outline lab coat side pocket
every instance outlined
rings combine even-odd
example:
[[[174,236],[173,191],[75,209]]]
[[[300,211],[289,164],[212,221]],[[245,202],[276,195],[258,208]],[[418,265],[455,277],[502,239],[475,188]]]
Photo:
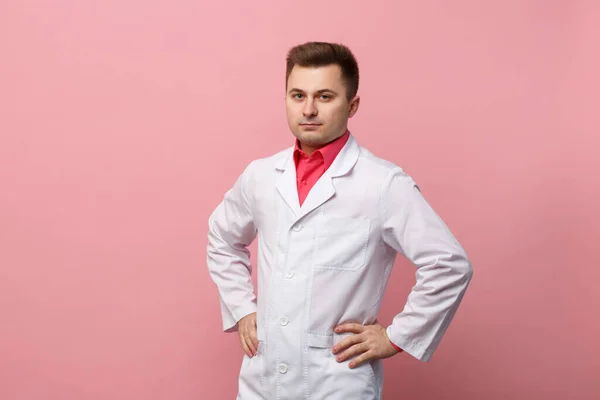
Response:
[[[307,340],[307,349],[305,363],[305,367],[307,372],[306,391],[309,399],[323,399],[330,398],[333,393],[330,393],[331,387],[331,380],[327,373],[327,363],[329,358],[327,354],[331,341],[331,336],[308,333]]]
[[[328,398],[335,399],[342,398],[368,400],[378,399],[378,391],[375,375],[371,363],[367,362],[353,369],[348,367],[349,360],[338,362],[331,350],[334,343],[334,335],[325,335],[313,333],[308,333],[308,357],[307,361],[308,373],[308,388],[311,398],[320,399]]]
[[[257,332],[257,336],[258,344],[257,353],[254,358],[256,359],[258,365],[257,369],[259,370],[261,388],[265,389],[266,385],[266,360],[265,362],[266,354],[266,342],[265,337],[264,330],[261,330],[261,332]]]
[[[238,396],[242,398],[264,398],[264,393],[266,385],[265,364],[265,342],[260,340],[258,342],[257,354],[253,357],[249,357],[244,353],[239,379],[239,392]]]
[[[377,385],[378,379],[377,375],[375,368],[378,360],[367,360],[357,368],[365,367],[367,369],[374,384]],[[354,335],[354,333],[343,332],[345,333],[333,333],[333,338],[332,340],[334,344],[336,344],[343,340],[346,337]],[[347,363],[350,363],[351,359],[345,361],[347,368]]]

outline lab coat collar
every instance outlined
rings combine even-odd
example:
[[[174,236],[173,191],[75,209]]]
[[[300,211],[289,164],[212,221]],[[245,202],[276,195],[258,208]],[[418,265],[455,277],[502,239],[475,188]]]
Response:
[[[333,177],[341,176],[349,172],[357,161],[359,153],[359,146],[350,131],[350,133],[348,140],[336,158],[326,172],[328,173]],[[286,171],[290,169],[295,169],[293,158],[293,154],[294,146],[281,153],[283,155],[275,162],[275,168],[282,171]]]
[[[351,133],[348,140],[332,164],[319,179],[310,191],[301,207],[299,203],[296,179],[296,170],[293,158],[293,146],[284,152],[281,158],[275,162],[275,169],[283,172],[278,178],[276,185],[278,191],[296,216],[296,220],[298,220],[328,200],[335,194],[335,190],[332,179],[347,174],[353,167],[358,159],[360,148]]]

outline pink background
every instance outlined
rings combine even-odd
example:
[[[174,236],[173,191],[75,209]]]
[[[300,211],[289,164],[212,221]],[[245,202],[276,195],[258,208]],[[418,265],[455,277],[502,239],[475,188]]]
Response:
[[[284,115],[284,56],[290,46],[310,40],[340,41],[350,46],[360,62],[362,106],[350,126],[362,146],[402,166],[419,183],[427,199],[452,228],[472,259],[476,275],[459,312],[430,364],[423,364],[405,355],[386,360],[385,399],[600,399],[599,222],[600,211],[599,138],[600,3],[596,1],[263,1],[5,1],[0,2],[0,399],[5,400],[54,399],[143,400],[234,399],[242,353],[236,336],[222,333],[216,289],[205,268],[207,217],[248,162],[293,144]],[[414,281],[413,268],[405,261],[398,261],[380,319],[386,324],[399,312]]]

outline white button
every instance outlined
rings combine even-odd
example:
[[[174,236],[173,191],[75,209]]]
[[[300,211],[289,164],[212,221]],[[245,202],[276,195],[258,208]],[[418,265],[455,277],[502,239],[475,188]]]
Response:
[[[280,317],[280,323],[283,327],[284,326],[288,325],[289,321],[286,317],[282,317],[281,319]]]
[[[294,231],[299,232],[302,228],[302,227],[299,223],[297,226],[296,224],[293,228]]]
[[[287,365],[283,364],[280,364],[278,368],[279,373],[284,374],[288,371],[288,369]]]
[[[289,279],[293,278],[294,276],[294,272],[292,271],[287,271],[285,275],[286,278]]]

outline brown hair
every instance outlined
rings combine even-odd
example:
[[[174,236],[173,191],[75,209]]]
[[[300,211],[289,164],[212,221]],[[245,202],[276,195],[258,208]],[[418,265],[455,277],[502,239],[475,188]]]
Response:
[[[345,82],[346,94],[348,101],[352,100],[358,91],[359,77],[359,71],[357,62],[354,56],[348,47],[340,44],[321,42],[309,42],[295,46],[289,50],[286,60],[286,89],[288,79],[294,66],[297,65],[303,67],[319,67],[331,65],[339,65],[341,69],[343,78]]]

